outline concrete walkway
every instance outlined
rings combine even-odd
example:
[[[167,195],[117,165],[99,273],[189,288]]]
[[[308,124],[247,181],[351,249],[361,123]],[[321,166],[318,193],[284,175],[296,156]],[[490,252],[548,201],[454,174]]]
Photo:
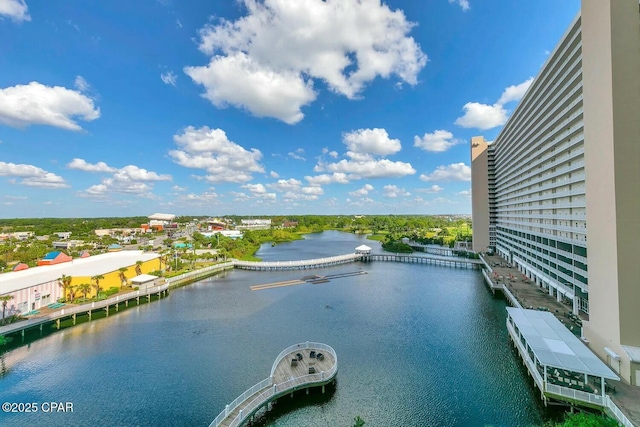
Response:
[[[527,278],[515,267],[508,267],[506,261],[497,255],[492,256],[485,256],[485,260],[489,263],[495,274],[488,274],[493,281],[505,285],[521,304],[523,308],[537,309],[542,308],[546,309],[556,315],[556,317],[578,336],[580,336],[581,326],[567,315],[573,310],[571,304],[567,305],[557,301],[554,296],[549,295],[547,291],[537,285]],[[581,312],[579,316],[581,320],[588,320],[588,316]]]

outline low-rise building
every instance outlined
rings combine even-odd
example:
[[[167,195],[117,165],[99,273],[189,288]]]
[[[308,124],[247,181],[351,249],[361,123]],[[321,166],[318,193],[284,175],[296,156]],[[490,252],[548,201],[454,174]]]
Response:
[[[131,278],[160,269],[160,256],[155,253],[139,251],[124,251],[93,256],[59,264],[34,267],[20,271],[14,271],[6,273],[0,275],[0,296],[9,295],[14,297],[8,301],[6,316],[10,316],[14,314],[25,314],[30,311],[37,310],[68,296],[69,291],[65,297],[61,279],[64,275],[71,278],[67,291],[72,290],[77,286],[85,283],[93,286],[86,296],[90,298],[96,296],[96,278],[102,291],[114,287],[121,287],[127,284]],[[75,293],[79,295],[76,288]]]
[[[267,229],[271,228],[271,219],[241,219],[241,225],[236,226],[237,229],[251,229],[256,230],[263,229]]]

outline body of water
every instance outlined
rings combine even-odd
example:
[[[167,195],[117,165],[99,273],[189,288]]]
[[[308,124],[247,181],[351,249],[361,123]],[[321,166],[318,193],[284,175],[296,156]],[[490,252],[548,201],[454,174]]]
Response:
[[[282,349],[297,342],[318,341],[331,345],[338,353],[339,369],[336,390],[324,396],[314,395],[282,405],[262,422],[266,426],[351,426],[355,416],[361,416],[369,426],[527,426],[540,424],[553,414],[546,412],[522,365],[510,347],[505,325],[505,301],[491,297],[478,271],[423,265],[378,262],[349,264],[311,271],[255,272],[237,270],[172,291],[168,298],[128,309],[114,315],[49,334],[1,354],[0,402],[72,402],[74,413],[0,414],[0,425],[205,426],[241,392],[268,376],[273,361]],[[362,242],[379,251],[379,243],[346,233],[326,232],[308,235],[305,240],[261,248],[258,254],[265,261],[315,258],[352,252]],[[299,278],[309,274],[331,274],[361,270],[369,273],[320,284],[306,284],[252,292],[249,285]]]

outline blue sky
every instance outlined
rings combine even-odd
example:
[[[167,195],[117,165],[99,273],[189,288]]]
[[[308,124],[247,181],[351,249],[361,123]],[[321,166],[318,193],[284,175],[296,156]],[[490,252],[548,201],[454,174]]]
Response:
[[[190,215],[383,214],[411,214],[470,213],[469,138],[479,134],[492,141],[580,8],[579,0],[254,0],[213,0],[67,1],[0,0],[0,217],[81,217],[146,215],[161,212]]]

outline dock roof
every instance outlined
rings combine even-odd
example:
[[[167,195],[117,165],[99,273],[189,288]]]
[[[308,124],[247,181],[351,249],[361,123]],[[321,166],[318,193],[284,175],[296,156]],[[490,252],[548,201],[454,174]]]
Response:
[[[135,265],[137,260],[146,261],[160,257],[156,252],[130,251],[113,252],[84,258],[77,258],[65,263],[35,267],[20,271],[16,271],[0,274],[0,295],[6,294],[56,280],[63,275],[75,277],[88,277],[107,274],[120,268]]]
[[[540,311],[507,307],[508,314],[541,364],[562,369],[614,380],[619,380],[618,376],[603,362],[582,342],[557,319],[552,313]]]

